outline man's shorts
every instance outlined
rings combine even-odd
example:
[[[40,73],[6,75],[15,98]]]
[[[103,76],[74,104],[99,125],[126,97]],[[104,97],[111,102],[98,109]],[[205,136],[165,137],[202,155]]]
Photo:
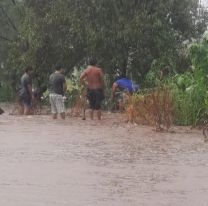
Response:
[[[21,103],[25,106],[23,107],[31,108],[32,104],[32,101],[30,97],[28,96],[23,96],[25,97],[21,96],[20,95],[20,99]]]
[[[87,93],[88,101],[89,99],[90,108],[94,110],[99,110],[101,109],[101,105],[102,101],[104,98],[103,90],[101,89],[89,89],[88,87]]]
[[[58,114],[56,113],[60,114],[65,112],[65,107],[63,99],[63,96],[58,94],[53,93],[49,95],[50,102],[51,106],[51,110],[52,114]]]

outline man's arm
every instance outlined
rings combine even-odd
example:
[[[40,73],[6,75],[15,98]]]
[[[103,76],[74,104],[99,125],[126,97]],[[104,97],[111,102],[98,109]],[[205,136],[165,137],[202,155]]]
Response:
[[[62,75],[63,88],[64,94],[67,90],[67,85],[66,80],[64,75]]]
[[[27,89],[31,98],[33,98],[32,87],[32,81],[28,79],[26,80],[27,88]]]
[[[81,85],[85,85],[84,80],[87,76],[87,74],[85,70],[81,75],[80,78],[80,83]]]

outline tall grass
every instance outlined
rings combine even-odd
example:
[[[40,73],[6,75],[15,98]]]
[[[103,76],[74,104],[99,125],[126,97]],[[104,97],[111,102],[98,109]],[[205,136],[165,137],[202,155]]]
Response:
[[[173,103],[171,95],[169,88],[163,87],[159,88],[156,88],[151,90],[147,90],[143,91],[143,94],[134,94],[131,98],[130,96],[129,102],[126,109],[126,113],[129,121],[134,122],[140,124],[145,124],[150,125],[155,127],[156,131],[167,130],[171,127],[173,118]]]

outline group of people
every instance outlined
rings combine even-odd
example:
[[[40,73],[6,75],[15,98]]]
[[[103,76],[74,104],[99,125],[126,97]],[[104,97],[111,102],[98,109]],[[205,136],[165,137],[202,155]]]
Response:
[[[88,66],[80,76],[80,83],[87,88],[87,99],[89,100],[90,112],[90,118],[94,120],[94,112],[98,113],[97,114],[97,119],[101,121],[101,104],[105,97],[104,96],[105,85],[104,80],[104,75],[102,69],[97,66],[97,62],[95,59],[91,59]],[[62,119],[65,119],[65,114],[64,95],[67,89],[66,80],[64,74],[64,68],[61,66],[56,66],[55,71],[50,75],[48,85],[49,94],[49,98],[51,106],[51,111],[53,119],[57,119],[59,113]],[[33,100],[35,98],[32,89],[32,67],[28,67],[25,71],[21,78],[21,88],[19,92],[19,96],[22,107],[22,113],[26,115],[30,114]],[[138,90],[138,85],[134,85],[131,80],[127,79],[125,76],[121,76],[113,83],[112,90],[112,99],[114,99],[116,95],[116,91],[120,88],[121,89],[130,95],[135,91]]]

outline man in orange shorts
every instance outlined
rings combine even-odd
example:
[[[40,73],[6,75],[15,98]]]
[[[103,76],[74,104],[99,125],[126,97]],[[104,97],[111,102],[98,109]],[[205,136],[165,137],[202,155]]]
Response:
[[[97,62],[95,59],[91,59],[88,66],[81,75],[80,77],[80,81],[83,86],[84,84],[84,80],[88,81],[87,82],[87,97],[89,101],[90,105],[90,110],[91,108],[90,114],[90,118],[93,119],[94,115],[94,111],[97,111],[97,116],[98,120],[101,120],[101,105],[102,101],[104,98],[104,85],[103,74],[102,69],[97,66]]]

